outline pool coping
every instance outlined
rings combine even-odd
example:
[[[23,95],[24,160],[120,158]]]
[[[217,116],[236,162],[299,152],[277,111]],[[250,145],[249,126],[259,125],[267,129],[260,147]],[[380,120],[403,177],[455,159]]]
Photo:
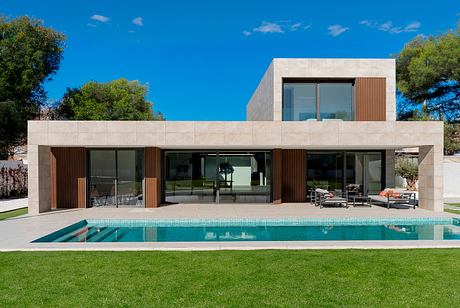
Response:
[[[157,251],[242,250],[287,249],[397,249],[430,248],[460,248],[460,241],[454,240],[443,241],[439,240],[413,240],[397,241],[393,240],[348,242],[342,241],[264,242],[185,242],[107,243],[31,243],[32,241],[83,220],[115,220],[120,219],[127,220],[187,220],[191,221],[195,219],[206,220],[282,220],[286,219],[315,220],[350,220],[389,219],[394,222],[398,219],[413,220],[460,218],[460,215],[442,212],[436,213],[420,209],[413,210],[385,209],[379,207],[342,209],[332,208],[319,209],[308,204],[285,204],[281,206],[265,205],[238,205],[212,206],[204,204],[189,204],[153,209],[62,209],[39,215],[26,215],[5,220],[0,222],[0,251],[141,251]]]
[[[289,250],[310,249],[405,249],[428,248],[460,248],[460,240],[361,240],[339,241],[249,241],[245,242],[233,241],[181,242],[92,242],[79,243],[59,242],[44,242],[39,240],[79,227],[83,224],[91,225],[104,224],[116,224],[121,222],[135,226],[143,225],[194,226],[198,225],[203,226],[239,226],[243,225],[250,226],[265,224],[274,226],[285,225],[295,226],[300,225],[353,225],[357,224],[364,225],[399,224],[444,224],[459,221],[459,217],[403,218],[383,218],[370,217],[366,218],[314,218],[246,219],[84,219],[50,233],[31,242],[34,247],[0,251],[53,251],[57,250],[68,251],[200,251],[227,250],[280,250],[285,249]]]
[[[285,242],[263,241],[239,242],[148,242],[138,243],[132,242],[118,243],[34,243],[33,247],[26,247],[6,249],[0,249],[2,252],[25,251],[207,251],[230,250],[300,250],[304,249],[311,250],[317,250],[368,249],[423,249],[446,248],[460,248],[460,240],[385,240],[383,241],[295,241]]]

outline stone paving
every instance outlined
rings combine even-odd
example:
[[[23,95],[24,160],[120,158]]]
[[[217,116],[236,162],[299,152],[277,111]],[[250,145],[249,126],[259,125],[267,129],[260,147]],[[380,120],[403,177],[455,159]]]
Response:
[[[28,199],[26,198],[21,198],[17,199],[0,199],[0,213],[14,210],[24,208],[28,206]]]
[[[184,218],[216,219],[233,218],[377,218],[413,218],[456,217],[448,213],[436,213],[420,209],[387,209],[380,206],[348,208],[326,208],[320,209],[308,203],[295,203],[278,205],[268,204],[185,204],[164,206],[156,209],[101,208],[58,210],[37,215],[26,215],[6,220],[0,222],[0,251],[25,250],[202,250],[235,249],[324,249],[359,248],[363,249],[374,248],[405,248],[428,247],[460,247],[460,241],[342,241],[278,242],[233,242],[149,243],[31,243],[31,241],[74,223],[84,219],[133,219]]]

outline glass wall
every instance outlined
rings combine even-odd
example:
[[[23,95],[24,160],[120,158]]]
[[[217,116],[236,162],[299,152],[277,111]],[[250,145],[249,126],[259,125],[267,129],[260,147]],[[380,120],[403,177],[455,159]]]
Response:
[[[320,116],[320,120],[327,119],[339,119],[347,121],[353,120],[353,87],[352,83],[320,83],[319,86],[320,99],[319,100]]]
[[[307,84],[309,83],[285,83],[284,86],[283,109],[283,121],[300,121],[317,118],[317,106],[316,83]]]
[[[382,156],[380,152],[358,152],[352,153],[348,152],[346,159],[346,185],[353,184],[357,186],[360,193],[367,194],[378,194],[382,189]]]
[[[349,185],[357,187],[359,193],[366,194],[374,194],[380,192],[383,188],[384,177],[382,176],[384,168],[383,156],[382,152],[377,151],[373,152],[353,151],[325,151],[323,152],[307,152],[307,190],[310,191],[317,188],[321,188],[330,191],[344,191]]]
[[[271,177],[270,162],[271,156],[269,152],[226,152],[222,151],[204,152],[166,151],[165,156],[165,201],[175,203],[190,203],[237,202],[241,203],[250,202],[270,202],[270,181]]]
[[[108,149],[103,149],[99,150],[89,150],[89,175],[88,179],[89,195],[89,207],[113,206],[118,207],[143,207],[143,150],[139,149],[122,149],[118,150]]]
[[[302,82],[297,81],[293,82],[287,82],[283,83],[283,121],[290,121],[319,120],[338,119],[348,121],[354,120],[354,111],[353,94],[354,83],[351,81],[336,81],[314,82]]]
[[[329,191],[342,190],[343,184],[343,152],[307,152],[307,186],[309,189],[316,188],[324,189]]]

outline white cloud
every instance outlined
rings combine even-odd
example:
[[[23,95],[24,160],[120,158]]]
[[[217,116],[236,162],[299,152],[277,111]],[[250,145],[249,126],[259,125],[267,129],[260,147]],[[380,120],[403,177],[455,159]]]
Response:
[[[338,24],[334,24],[336,25],[330,25],[328,28],[329,31],[328,34],[334,37],[338,36],[343,33],[349,30],[349,28]]]
[[[302,24],[299,22],[295,23],[290,25],[290,31],[296,31],[300,28]]]
[[[97,26],[96,25],[91,23],[87,23],[87,26],[92,28],[96,28]]]
[[[127,32],[131,33],[135,33],[135,31],[134,30],[130,30]]]
[[[90,17],[90,19],[104,23],[106,23],[110,21],[111,19],[109,17],[101,15],[95,14]]]
[[[381,31],[387,32],[391,34],[396,34],[408,32],[414,32],[418,31],[421,26],[421,22],[415,21],[409,23],[404,26],[395,26],[392,21],[387,21],[383,23],[380,23],[374,20],[363,20],[359,23],[370,28],[375,28]]]
[[[378,26],[378,22],[374,20],[362,20],[359,24],[367,26],[371,28],[374,28]]]
[[[135,25],[139,26],[143,26],[143,18],[141,17],[137,17],[133,19],[132,22]]]
[[[290,20],[281,20],[279,21],[270,22],[266,21],[263,21],[260,26],[252,29],[252,31],[244,30],[243,33],[245,36],[249,36],[253,34],[258,32],[263,34],[272,33],[277,33],[282,34],[286,32],[293,32],[302,29],[306,30],[310,28],[311,24],[305,26],[300,22],[293,22]]]
[[[253,29],[253,32],[268,33],[284,33],[283,29],[282,29],[281,25],[275,22],[266,22],[264,20],[260,26]]]

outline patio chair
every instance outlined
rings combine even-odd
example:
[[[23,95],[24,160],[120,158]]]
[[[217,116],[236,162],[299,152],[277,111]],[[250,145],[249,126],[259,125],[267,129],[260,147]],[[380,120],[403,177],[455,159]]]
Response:
[[[389,209],[391,205],[406,205],[407,207],[411,207],[415,210],[417,203],[416,196],[415,192],[410,192],[405,190],[393,189],[385,188],[380,194],[376,195],[368,195],[371,201],[375,202],[377,204],[383,204]]]
[[[319,188],[315,190],[315,205],[320,207],[321,209],[325,206],[336,205],[344,206],[348,209],[348,199],[346,195],[346,192],[339,195],[335,195],[326,190],[320,189]]]

